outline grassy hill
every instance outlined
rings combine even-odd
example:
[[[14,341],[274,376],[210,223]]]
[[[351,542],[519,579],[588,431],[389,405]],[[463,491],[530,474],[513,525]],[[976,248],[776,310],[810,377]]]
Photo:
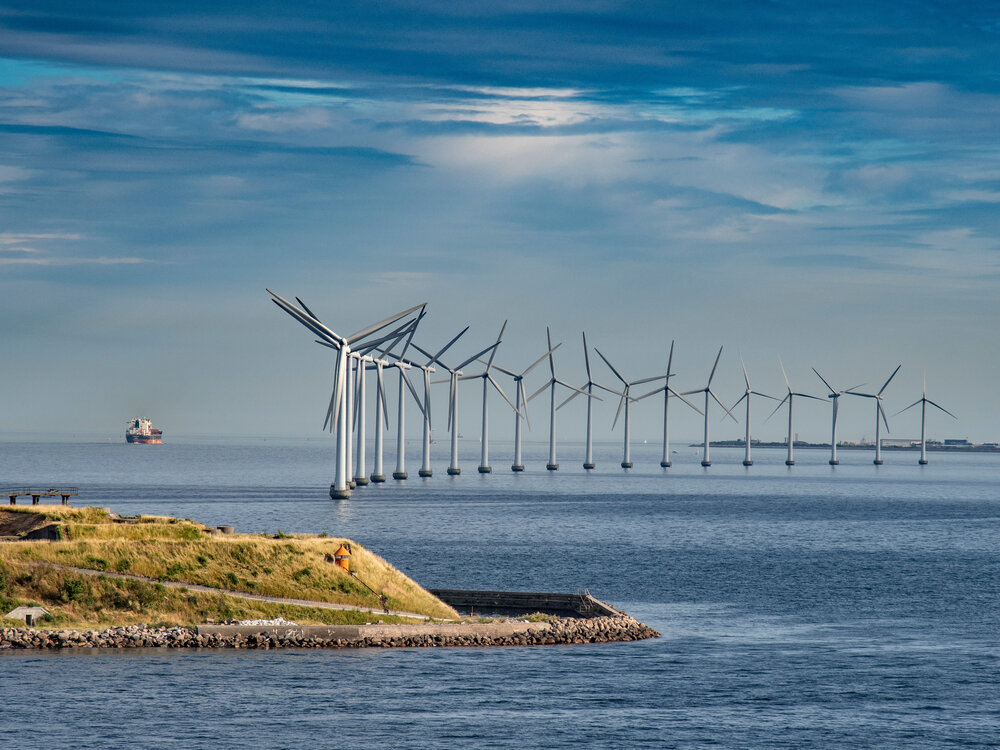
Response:
[[[442,619],[459,619],[456,612],[383,560],[351,540],[322,536],[222,534],[192,520],[149,516],[118,518],[99,508],[72,508],[64,506],[13,506],[0,510],[0,553],[0,617],[18,604],[39,604],[53,613],[53,619],[42,627],[105,627],[128,624],[192,625],[211,620],[285,617],[301,624],[329,624],[399,620],[392,617],[357,611],[339,611],[239,599],[235,597],[166,587],[159,583],[88,575],[68,570],[74,567],[278,597],[378,608],[382,603],[358,578],[386,597],[387,608]],[[350,545],[352,577],[331,561],[341,542]],[[24,540],[32,534],[52,536],[55,540]]]

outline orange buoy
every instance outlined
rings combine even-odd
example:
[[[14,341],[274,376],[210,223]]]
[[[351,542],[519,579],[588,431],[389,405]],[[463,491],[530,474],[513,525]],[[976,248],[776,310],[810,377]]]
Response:
[[[350,572],[350,558],[351,554],[349,549],[342,543],[334,555],[335,559],[335,564],[339,566],[347,572]]]

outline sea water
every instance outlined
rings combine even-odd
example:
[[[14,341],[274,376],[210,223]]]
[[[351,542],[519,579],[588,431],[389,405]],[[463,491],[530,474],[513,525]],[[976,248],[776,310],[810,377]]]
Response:
[[[885,452],[885,466],[874,467],[869,452],[843,451],[840,466],[830,467],[823,451],[800,450],[794,467],[785,467],[783,450],[760,450],[746,469],[739,449],[713,449],[713,465],[705,470],[695,449],[678,443],[673,468],[663,470],[654,445],[633,445],[633,470],[620,470],[620,445],[597,446],[597,471],[584,472],[582,445],[561,445],[559,472],[546,472],[547,445],[526,445],[524,474],[510,472],[511,445],[491,445],[492,475],[477,474],[479,443],[462,442],[462,476],[447,477],[447,445],[434,445],[433,478],[418,479],[419,441],[408,444],[410,480],[358,488],[346,502],[328,498],[333,456],[329,440],[174,439],[158,447],[101,442],[0,444],[0,485],[79,485],[77,504],[108,506],[120,514],[153,513],[185,517],[246,532],[325,532],[361,542],[426,586],[568,592],[587,590],[662,632],[661,638],[635,643],[526,648],[279,651],[0,652],[0,748],[268,748],[747,747],[828,748],[889,747],[995,747],[1000,745],[1000,455],[931,453],[929,466],[918,467],[916,452]],[[395,460],[390,442],[385,465],[390,475]]]

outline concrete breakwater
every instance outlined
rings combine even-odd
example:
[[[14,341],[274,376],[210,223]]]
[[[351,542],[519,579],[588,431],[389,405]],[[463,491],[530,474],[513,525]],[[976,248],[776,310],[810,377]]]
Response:
[[[148,628],[141,626],[116,627],[101,631],[39,630],[24,628],[0,628],[0,649],[165,648],[223,648],[246,649],[295,648],[385,648],[527,646],[632,641],[658,637],[659,633],[626,614],[586,619],[557,619],[541,622],[511,620],[477,623],[435,623],[408,625],[272,626],[211,625],[197,627]]]

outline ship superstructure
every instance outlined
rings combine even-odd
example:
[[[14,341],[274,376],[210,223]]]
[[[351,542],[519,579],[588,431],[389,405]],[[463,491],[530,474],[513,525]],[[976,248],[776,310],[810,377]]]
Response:
[[[125,434],[127,443],[154,444],[162,444],[162,431],[158,429],[153,428],[151,420],[146,417],[136,417],[126,423],[126,430]]]

